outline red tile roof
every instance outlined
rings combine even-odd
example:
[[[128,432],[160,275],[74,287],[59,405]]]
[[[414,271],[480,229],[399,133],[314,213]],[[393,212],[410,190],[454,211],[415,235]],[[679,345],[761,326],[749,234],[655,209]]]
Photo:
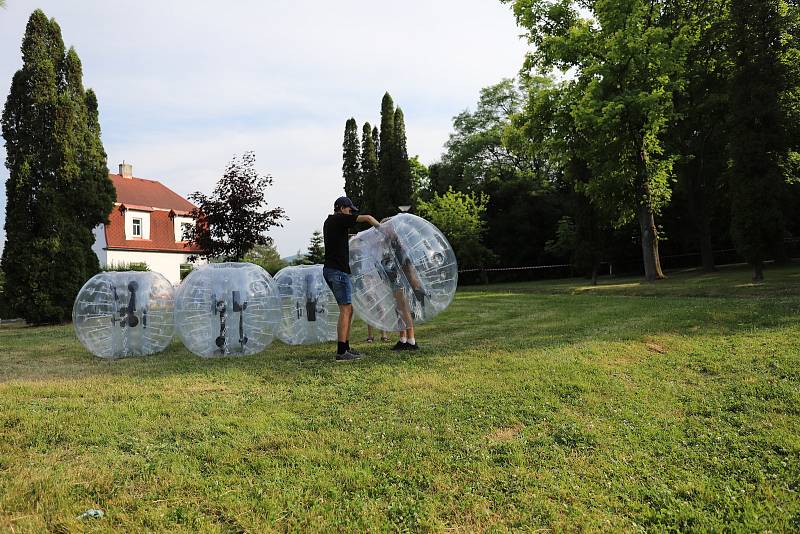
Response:
[[[117,202],[127,205],[144,206],[187,212],[194,208],[194,205],[159,182],[140,178],[125,178],[118,174],[109,174],[117,192]]]
[[[123,206],[116,206],[109,216],[109,224],[105,225],[106,244],[108,249],[124,249],[148,251],[195,253],[200,251],[194,247],[185,247],[185,242],[175,242],[174,224],[173,219],[167,211],[158,210],[150,212],[150,239],[125,239],[125,219]]]
[[[117,204],[109,216],[109,223],[104,226],[107,249],[143,250],[141,251],[194,253],[200,251],[194,247],[185,247],[185,242],[175,242],[174,215],[187,216],[189,211],[193,209],[194,205],[159,182],[138,178],[125,178],[117,174],[109,174],[117,192]],[[125,208],[150,212],[150,239],[125,239]]]

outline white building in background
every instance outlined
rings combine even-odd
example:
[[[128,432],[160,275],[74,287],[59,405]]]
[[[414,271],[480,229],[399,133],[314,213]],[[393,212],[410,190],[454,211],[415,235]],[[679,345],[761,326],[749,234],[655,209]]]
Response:
[[[100,225],[94,229],[95,241],[93,248],[99,259],[101,266],[124,266],[133,263],[146,263],[150,270],[161,274],[174,284],[180,283],[181,265],[189,265],[188,257],[199,250],[188,246],[182,238],[184,225],[194,225],[194,219],[188,214],[196,206],[157,181],[133,177],[131,164],[119,164],[119,174],[109,174],[116,189],[116,201],[109,217],[109,223]]]

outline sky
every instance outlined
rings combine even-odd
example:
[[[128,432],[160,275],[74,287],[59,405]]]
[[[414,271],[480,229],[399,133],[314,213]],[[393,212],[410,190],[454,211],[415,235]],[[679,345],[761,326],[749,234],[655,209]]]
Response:
[[[342,145],[345,120],[354,116],[360,129],[364,121],[379,125],[381,99],[387,90],[405,115],[409,154],[428,164],[439,160],[456,114],[475,107],[480,89],[517,75],[527,48],[508,5],[496,0],[406,0],[400,3],[375,0],[233,0],[226,2],[191,0],[156,1],[88,0],[8,0],[0,12],[0,89],[4,103],[14,72],[21,67],[20,45],[29,14],[38,7],[59,23],[66,46],[74,46],[82,61],[85,86],[97,92],[103,141],[112,173],[123,160],[133,165],[134,176],[158,180],[185,197],[196,190],[209,195],[233,156],[254,150],[258,172],[271,175],[275,183],[267,191],[268,208],[283,207],[290,220],[268,232],[283,257],[306,251],[312,233],[320,228],[336,197],[343,195]],[[5,186],[0,193],[0,225],[5,225]],[[0,180],[5,184],[9,171],[0,166]],[[5,232],[0,230],[0,243],[5,243]]]

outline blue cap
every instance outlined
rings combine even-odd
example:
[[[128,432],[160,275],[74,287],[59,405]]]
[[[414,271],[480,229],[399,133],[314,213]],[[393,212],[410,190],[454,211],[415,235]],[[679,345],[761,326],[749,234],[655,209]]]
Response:
[[[352,208],[353,212],[359,212],[358,208],[353,204],[352,200],[345,196],[337,198],[334,204],[334,212],[338,211],[342,208],[348,207]]]

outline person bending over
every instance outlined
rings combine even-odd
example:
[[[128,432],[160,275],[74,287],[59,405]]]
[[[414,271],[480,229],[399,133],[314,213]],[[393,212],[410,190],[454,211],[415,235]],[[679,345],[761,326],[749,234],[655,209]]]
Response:
[[[377,228],[380,223],[370,215],[358,215],[358,210],[348,197],[339,197],[334,204],[334,213],[328,216],[323,225],[323,231],[325,251],[325,259],[323,269],[323,277],[335,296],[340,313],[337,325],[337,346],[336,361],[347,361],[359,358],[361,354],[349,346],[349,333],[353,315],[352,300],[352,286],[350,278],[349,251],[349,242],[348,229],[361,222],[366,222]]]
[[[394,351],[419,349],[415,337],[413,317],[400,276],[400,269],[407,281],[416,300],[424,307],[424,301],[425,293],[411,260],[401,244],[398,235],[389,227],[384,225],[383,232],[389,244],[389,256],[383,260],[383,268],[388,277],[395,301],[397,310],[406,328],[400,331],[400,340],[390,349]],[[382,224],[390,218],[386,218],[381,221]]]

